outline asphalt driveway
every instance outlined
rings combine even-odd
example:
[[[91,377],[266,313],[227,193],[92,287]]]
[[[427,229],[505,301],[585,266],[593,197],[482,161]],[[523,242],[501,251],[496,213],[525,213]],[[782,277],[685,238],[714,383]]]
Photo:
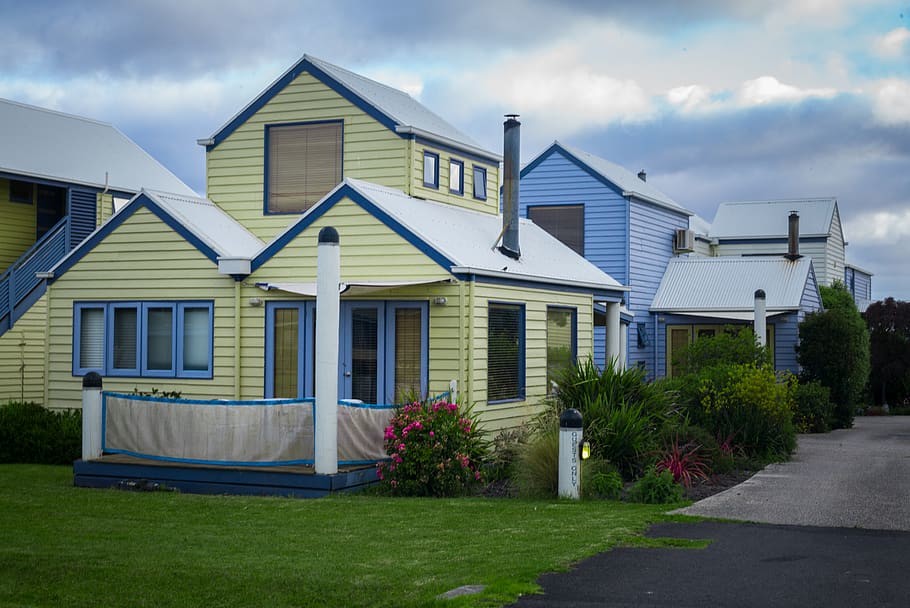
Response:
[[[771,465],[740,485],[698,502],[677,512],[686,514],[765,523],[910,531],[910,416],[858,417],[853,429],[836,431],[822,435],[800,435],[797,450],[790,462]]]

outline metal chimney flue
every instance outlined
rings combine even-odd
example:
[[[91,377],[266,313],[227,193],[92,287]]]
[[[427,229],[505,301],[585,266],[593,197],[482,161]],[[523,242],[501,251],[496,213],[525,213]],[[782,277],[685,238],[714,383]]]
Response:
[[[788,234],[788,251],[785,257],[790,261],[794,261],[802,257],[799,252],[799,216],[797,211],[791,211],[789,215]]]
[[[507,114],[504,124],[503,181],[503,230],[502,243],[499,249],[505,255],[514,259],[520,259],[519,230],[519,192],[520,170],[520,123],[517,114]]]

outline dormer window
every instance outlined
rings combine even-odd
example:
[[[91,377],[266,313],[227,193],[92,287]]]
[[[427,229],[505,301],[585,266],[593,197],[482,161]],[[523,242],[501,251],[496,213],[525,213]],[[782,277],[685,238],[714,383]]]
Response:
[[[487,172],[484,167],[474,166],[473,169],[473,195],[475,199],[482,200],[486,200],[487,196]]]
[[[449,191],[454,194],[463,195],[464,191],[464,162],[453,159],[450,159],[449,166]]]
[[[431,152],[425,151],[424,154],[424,175],[423,179],[425,187],[438,189],[439,185],[439,155]]]
[[[343,123],[338,121],[282,125],[270,125],[266,127],[266,213],[299,213],[307,210],[322,198],[342,180]]]

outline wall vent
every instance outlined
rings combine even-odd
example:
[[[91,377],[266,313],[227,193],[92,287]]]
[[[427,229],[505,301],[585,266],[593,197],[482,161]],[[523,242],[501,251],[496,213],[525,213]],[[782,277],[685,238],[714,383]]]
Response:
[[[674,235],[674,253],[682,253],[694,251],[694,231],[690,229],[676,229]]]

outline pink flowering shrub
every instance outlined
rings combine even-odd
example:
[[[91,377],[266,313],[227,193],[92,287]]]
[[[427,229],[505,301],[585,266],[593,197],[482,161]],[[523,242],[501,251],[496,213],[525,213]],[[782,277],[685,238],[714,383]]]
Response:
[[[446,497],[464,494],[473,486],[482,482],[481,461],[486,451],[484,442],[471,413],[462,411],[456,404],[444,402],[428,403],[415,402],[402,407],[392,419],[385,431],[385,448],[390,460],[378,464],[378,474],[388,492],[397,495]]]

